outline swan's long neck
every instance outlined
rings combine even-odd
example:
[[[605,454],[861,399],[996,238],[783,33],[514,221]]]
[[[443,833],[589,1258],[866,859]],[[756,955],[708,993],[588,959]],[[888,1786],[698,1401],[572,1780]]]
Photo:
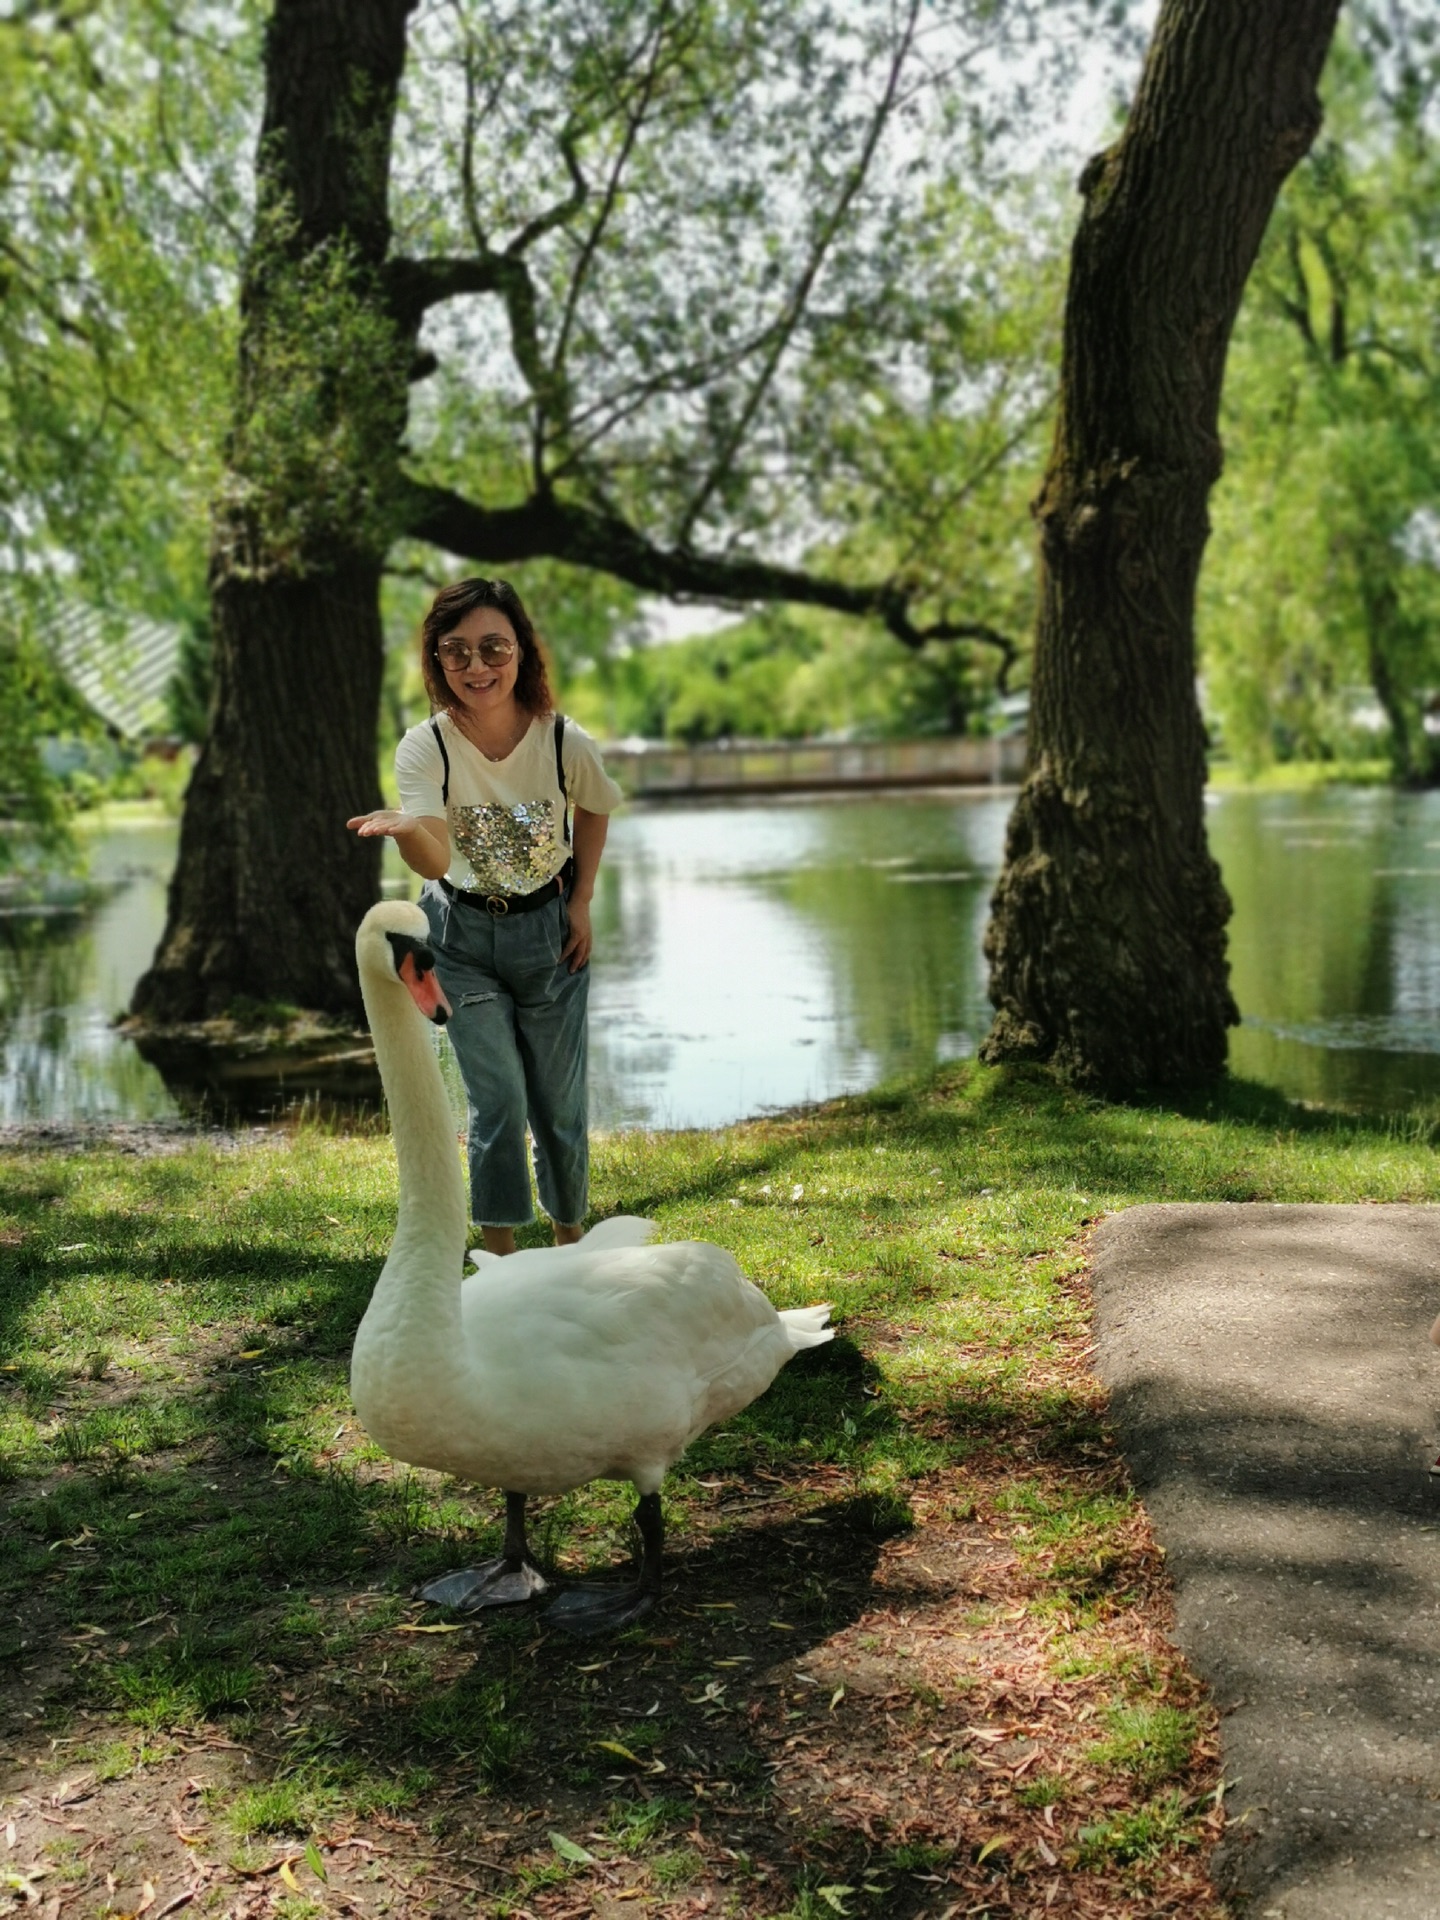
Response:
[[[399,1216],[391,1251],[376,1287],[371,1311],[388,1324],[413,1360],[423,1346],[437,1383],[461,1366],[460,1293],[467,1234],[468,1209],[453,1120],[437,1060],[420,1014],[397,983],[368,979],[362,970],[362,991],[391,1118],[399,1175]]]

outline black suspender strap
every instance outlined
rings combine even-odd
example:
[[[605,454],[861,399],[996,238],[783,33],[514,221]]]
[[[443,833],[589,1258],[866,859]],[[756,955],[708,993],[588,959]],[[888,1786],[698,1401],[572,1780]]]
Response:
[[[450,768],[449,757],[439,727],[437,718],[432,717],[429,723],[440,751],[443,765],[442,806],[448,808],[448,793],[450,777]]]
[[[562,755],[565,720],[563,713],[555,714],[554,738],[557,781],[562,802],[562,817],[564,840],[567,847],[571,842],[568,794]]]

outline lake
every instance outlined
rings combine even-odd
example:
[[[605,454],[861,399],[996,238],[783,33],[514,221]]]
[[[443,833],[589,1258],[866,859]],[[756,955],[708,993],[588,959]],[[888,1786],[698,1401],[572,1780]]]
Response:
[[[974,1052],[989,1023],[980,943],[1012,796],[983,791],[632,808],[616,816],[597,894],[591,1011],[593,1116],[596,1126],[703,1126],[868,1086]],[[1230,943],[1234,986],[1245,1020],[1230,1041],[1233,1070],[1308,1102],[1399,1110],[1440,1102],[1440,795],[1334,788],[1307,794],[1210,794],[1210,838],[1235,903]],[[158,1075],[112,1027],[158,939],[175,840],[174,826],[115,827],[94,837],[92,875],[105,889],[100,903],[78,915],[0,919],[0,1121],[170,1117],[178,1108]]]

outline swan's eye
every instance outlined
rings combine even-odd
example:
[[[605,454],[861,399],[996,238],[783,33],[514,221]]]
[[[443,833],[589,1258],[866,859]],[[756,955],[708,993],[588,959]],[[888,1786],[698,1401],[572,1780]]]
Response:
[[[433,951],[427,943],[415,937],[396,932],[390,932],[385,936],[391,945],[395,968],[398,977],[407,958],[411,959],[415,974],[421,976],[434,969],[435,959]]]
[[[406,988],[423,1016],[437,1024],[444,1024],[452,1011],[440,983],[433,950],[423,939],[392,932],[385,937],[390,941],[397,979]]]

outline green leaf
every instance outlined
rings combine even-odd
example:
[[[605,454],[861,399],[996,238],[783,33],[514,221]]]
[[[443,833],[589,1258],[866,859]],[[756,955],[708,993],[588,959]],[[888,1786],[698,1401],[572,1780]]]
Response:
[[[830,1885],[817,1888],[818,1896],[838,1914],[844,1915],[847,1911],[843,1903],[845,1898],[853,1894],[856,1889],[847,1885]]]
[[[323,1859],[316,1845],[312,1842],[307,1842],[304,1855],[307,1864],[316,1877],[323,1883],[327,1881],[328,1877]]]
[[[597,1857],[566,1836],[555,1831],[550,1831],[549,1838],[554,1849],[562,1858],[578,1864],[594,1864]]]

